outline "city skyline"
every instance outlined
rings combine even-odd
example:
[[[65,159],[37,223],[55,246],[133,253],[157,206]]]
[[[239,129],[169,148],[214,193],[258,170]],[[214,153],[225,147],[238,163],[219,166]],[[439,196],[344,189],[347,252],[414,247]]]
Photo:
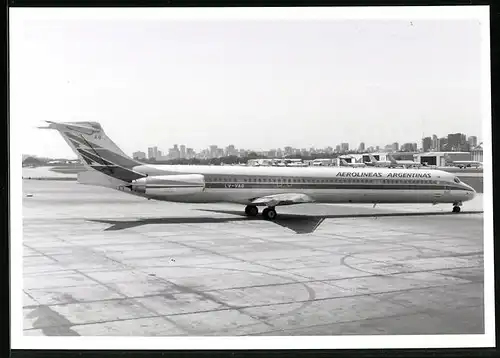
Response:
[[[366,152],[401,152],[456,151],[467,151],[478,148],[482,145],[482,141],[475,135],[468,135],[464,133],[449,133],[443,136],[439,136],[435,134],[423,138],[419,141],[404,142],[396,141],[382,145],[369,145],[371,143],[361,142],[352,146],[348,143],[344,142],[334,145],[330,145],[325,147],[313,146],[307,148],[287,146],[281,147],[276,146],[262,149],[242,148],[234,144],[225,145],[213,144],[205,148],[192,148],[185,144],[174,144],[165,150],[159,145],[150,146],[146,150],[138,149],[127,154],[137,159],[147,159],[156,158],[156,160],[168,160],[173,159],[170,153],[173,149],[177,149],[180,154],[176,159],[208,157],[237,156],[245,156],[251,153],[263,154],[276,153],[274,156],[279,156],[295,155],[301,153],[317,153],[340,154],[350,152],[355,152],[359,153]],[[73,152],[68,156],[47,156],[35,154],[26,154],[26,151],[23,157],[33,156],[32,157],[60,158],[73,159],[78,157]],[[466,144],[468,147],[449,148],[441,146],[447,144],[451,137],[456,144]]]
[[[416,133],[443,133],[452,124],[454,131],[464,133],[478,132],[477,120],[481,119],[480,98],[480,24],[474,20],[401,20],[241,21],[107,21],[77,20],[70,22],[51,19],[34,21],[21,18],[14,11],[11,23],[11,119],[17,121],[23,133],[23,151],[49,156],[71,156],[71,151],[57,133],[42,132],[36,128],[43,120],[68,121],[99,121],[109,136],[128,154],[156,143],[184,143],[193,148],[205,148],[215,143],[230,143],[257,151],[273,147],[291,146],[296,148],[325,147],[347,142],[352,146],[361,143],[391,143],[395,137],[400,143],[415,142]]]
[[[164,151],[159,145],[148,147],[146,152],[140,149],[132,153],[133,157],[139,159],[149,159],[154,158],[158,160],[183,159],[188,159],[196,157],[208,157],[237,156],[246,155],[252,152],[259,154],[264,153],[276,153],[271,156],[295,155],[300,152],[315,153],[326,153],[331,154],[335,153],[358,152],[381,152],[388,151],[395,152],[430,151],[446,151],[446,149],[458,151],[468,151],[469,149],[477,147],[480,143],[477,136],[460,133],[448,133],[447,135],[440,137],[435,134],[430,137],[424,137],[420,143],[416,142],[406,142],[404,143],[397,141],[382,146],[368,145],[364,142],[360,142],[359,145],[350,146],[349,143],[344,142],[333,146],[301,148],[289,146],[281,147],[272,147],[261,150],[257,150],[250,148],[241,148],[234,144],[224,145],[220,146],[216,144],[211,145],[207,148],[201,148],[197,149],[189,147],[185,144],[175,144]],[[426,139],[430,139],[430,143],[426,149]],[[448,143],[448,141],[453,141],[453,143]],[[439,146],[440,141],[443,146]],[[177,154],[173,154],[174,150]]]

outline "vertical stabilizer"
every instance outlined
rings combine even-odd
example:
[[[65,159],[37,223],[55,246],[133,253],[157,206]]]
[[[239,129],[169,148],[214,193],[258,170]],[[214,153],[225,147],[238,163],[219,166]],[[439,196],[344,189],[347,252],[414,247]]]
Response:
[[[107,136],[99,123],[95,122],[71,122],[57,123],[48,121],[49,126],[41,128],[48,129],[54,129],[58,131],[86,167],[90,170],[96,171],[114,179],[113,181],[129,182],[146,176],[133,170],[133,168],[143,164],[129,157]]]

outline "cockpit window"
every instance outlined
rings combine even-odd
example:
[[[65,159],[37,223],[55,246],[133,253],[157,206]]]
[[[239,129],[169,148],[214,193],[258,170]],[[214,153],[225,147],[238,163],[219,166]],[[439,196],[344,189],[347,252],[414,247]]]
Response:
[[[461,183],[460,179],[457,177],[454,178],[455,183]]]

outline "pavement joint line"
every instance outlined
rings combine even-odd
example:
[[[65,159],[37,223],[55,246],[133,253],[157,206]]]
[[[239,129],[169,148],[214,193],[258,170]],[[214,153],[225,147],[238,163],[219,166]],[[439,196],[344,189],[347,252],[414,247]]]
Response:
[[[151,318],[172,317],[205,313],[228,311],[234,310],[230,308],[223,308],[219,309],[194,312],[180,313],[168,315],[148,316],[110,320],[96,321],[81,323],[73,323],[65,325],[44,326],[43,328],[62,327],[60,326],[69,327],[73,327],[115,322],[130,321],[147,318]],[[385,315],[363,319],[340,321],[317,325],[310,325],[306,328],[313,328],[319,326],[325,326],[335,324],[351,323],[369,320],[374,320],[384,318],[394,318],[414,315],[417,314],[427,314],[429,309],[411,311],[406,314]],[[279,328],[271,324],[267,325],[275,329],[271,332],[290,331],[298,328],[285,329],[287,328]],[[268,306],[282,305],[280,304],[271,304],[263,306],[250,306],[241,309],[256,308]],[[460,307],[460,309],[469,308],[482,307],[482,305],[472,305],[470,306],[466,306]],[[40,326],[27,329],[23,329],[23,331],[37,330],[42,328]],[[174,323],[174,327],[181,329],[182,331],[186,331],[184,327],[179,327]],[[291,303],[283,303],[284,305],[296,303],[295,301]],[[323,301],[328,299],[319,299],[316,301]],[[361,295],[364,296],[371,296],[369,295]]]
[[[404,331],[439,331],[454,333],[458,329],[469,333],[480,331],[485,314],[481,309],[484,266],[482,246],[482,215],[416,217],[400,216],[394,218],[370,217],[324,220],[317,232],[306,233],[317,221],[278,226],[259,220],[226,224],[198,224],[196,220],[152,220],[156,223],[190,222],[171,225],[149,225],[152,221],[144,219],[145,225],[118,232],[107,230],[108,224],[87,225],[82,220],[98,220],[111,215],[110,220],[126,221],[120,228],[125,228],[132,219],[143,218],[197,216],[187,212],[197,207],[186,205],[171,206],[125,199],[103,189],[96,201],[94,187],[44,182],[23,182],[42,200],[22,199],[26,204],[24,224],[25,269],[24,280],[29,287],[40,287],[24,292],[26,322],[34,333],[46,335],[65,335],[66,329],[57,330],[57,323],[71,324],[65,320],[52,320],[50,311],[36,310],[39,302],[55,302],[50,307],[85,326],[85,332],[103,334],[115,324],[106,324],[110,319],[137,323],[117,324],[114,329],[120,334],[133,325],[137,334],[162,324],[160,318],[136,320],[141,316],[160,317],[174,315],[177,325],[165,324],[165,335],[174,335],[173,327],[196,334],[250,335],[268,332],[299,334],[310,325],[327,322],[332,328],[309,330],[321,334],[336,330],[358,332],[397,332],[401,324]],[[404,314],[409,310],[414,306],[439,317],[427,321],[423,315],[401,322],[389,319],[367,324],[340,326],[341,322],[376,315]],[[366,208],[358,209],[354,204],[331,209],[333,214],[366,213]],[[83,315],[97,309],[89,318],[104,321],[96,327],[90,326]],[[37,330],[34,320],[40,325],[48,324],[56,326],[43,332]],[[327,311],[342,308],[353,311],[338,316]],[[279,319],[277,329],[266,323],[268,317]],[[319,217],[313,208],[304,207],[308,216]],[[454,307],[476,305],[462,314]],[[126,203],[116,214],[107,209]],[[61,288],[53,290],[42,286],[53,284]],[[199,294],[205,294],[212,301],[202,300]],[[402,206],[403,211],[420,210]],[[183,285],[195,292],[187,294]],[[397,212],[398,207],[382,208]],[[358,320],[368,322],[376,317]],[[482,205],[480,199],[472,205]],[[227,317],[219,323],[217,317]],[[142,309],[139,302],[149,306]],[[164,252],[160,256],[155,247]],[[212,314],[218,311],[232,312]]]
[[[189,291],[194,294],[203,297],[216,303],[223,306],[239,311],[239,309],[208,295],[203,291],[199,291],[189,287],[177,284],[173,282],[158,276],[154,276],[156,280],[162,281],[162,282],[170,284],[175,287],[184,292]],[[120,291],[115,289],[108,285],[83,273],[78,270],[74,269],[72,270],[90,279],[108,289],[123,296],[128,297]],[[125,263],[118,261],[114,260],[110,260],[137,271],[147,274],[144,270],[139,268],[133,267]],[[154,314],[160,316],[158,312],[136,301],[136,305],[137,304]],[[260,321],[259,319],[252,316],[243,312],[240,312],[241,314],[249,316]],[[166,319],[168,322],[174,324],[177,328],[178,324],[168,319]],[[110,259],[105,255],[101,254],[100,256]],[[178,327],[184,330],[187,328]],[[263,322],[261,323],[267,324]]]
[[[97,283],[99,285],[126,298],[127,296],[120,291],[88,275],[83,272],[82,272],[77,269],[68,269],[68,271],[76,273],[92,281]],[[159,315],[156,311],[144,305],[139,302],[135,302],[136,304],[140,306],[144,309],[154,314]],[[102,257],[119,264],[123,264],[118,261],[117,261],[110,259],[105,255],[101,255]],[[174,324],[174,326],[176,326],[175,322],[171,322],[170,320],[166,319],[168,322]],[[45,256],[52,259],[53,258],[49,256],[44,254],[44,256]],[[67,287],[69,286],[65,286],[63,287]],[[64,241],[63,238],[62,241]]]
[[[447,285],[435,285],[420,287],[415,287],[388,291],[374,292],[368,292],[356,294],[336,296],[334,297],[316,298],[311,301],[323,301],[327,300],[351,298],[370,296],[374,295],[406,293],[407,292],[423,291],[440,287],[455,286],[464,286],[476,284],[480,284],[475,282],[463,282]],[[46,306],[65,306],[75,304],[82,304],[104,302],[110,302],[148,298],[163,297],[163,295],[159,293],[154,293],[141,296],[127,296],[119,298],[112,298],[96,300],[83,300],[76,302],[71,302],[51,304],[43,304]],[[238,308],[243,309],[255,307],[262,307],[286,304],[301,303],[312,300],[301,300],[299,301],[294,301],[278,303],[274,303],[257,305],[237,306]],[[202,313],[221,310],[232,309],[234,308],[228,305],[227,308],[204,310],[193,312],[170,314],[173,315],[180,315],[194,313]],[[231,291],[245,289],[249,287],[236,287],[238,288],[217,289],[205,291],[203,292],[210,293],[224,291]],[[300,284],[291,282],[291,283],[268,285],[270,287],[281,285],[285,285]],[[316,281],[305,282],[307,283],[323,283],[328,284],[328,282],[316,280]],[[25,306],[22,308],[30,308],[28,309],[39,307],[36,305],[32,305],[30,306]],[[331,284],[332,287],[342,289],[341,287]],[[253,286],[256,287],[266,287],[264,286]]]
[[[386,316],[373,317],[353,320],[347,321],[338,321],[330,323],[319,324],[315,325],[310,325],[304,328],[308,329],[313,328],[325,327],[335,325],[345,324],[370,321],[379,320],[381,319],[406,317],[413,316],[417,314],[423,314],[433,317],[425,311],[415,311],[401,314],[397,314]],[[296,327],[294,328],[286,328],[279,330],[275,330],[266,332],[262,332],[253,334],[248,334],[252,336],[257,336],[268,333],[279,332],[284,332],[295,331],[304,327]],[[459,307],[461,308],[467,308],[482,307],[482,305],[474,305],[470,306]],[[357,334],[360,335],[366,335],[364,334]]]
[[[456,270],[466,268],[482,268],[482,266],[471,266],[469,267],[462,267],[444,268],[432,269],[409,272],[396,273],[387,275],[383,274],[370,274],[352,277],[320,279],[312,279],[309,277],[301,276],[308,281],[293,281],[289,283],[280,283],[261,285],[241,286],[233,288],[238,289],[284,285],[295,283],[309,283],[333,281],[337,282],[347,280],[362,278],[381,277],[407,274],[422,273],[431,273],[435,271]],[[38,290],[64,288],[85,287],[89,285],[65,285],[63,286],[52,286],[43,288],[33,289],[33,291]],[[190,266],[156,266],[153,268],[168,268],[172,267],[183,268],[204,268],[201,266],[196,267]],[[105,271],[93,271],[89,273],[112,272],[119,272],[124,270],[109,270]],[[283,271],[288,274],[287,270],[291,270],[289,269],[274,269],[274,271]],[[138,271],[149,276],[149,274],[134,268],[133,271]],[[185,276],[179,278],[193,278],[199,276]],[[74,270],[72,269],[68,269],[62,272],[62,273]],[[119,281],[121,283],[132,282],[134,281]],[[233,270],[236,271],[249,272],[245,270]],[[209,292],[213,290],[202,291],[205,292]],[[288,278],[290,277],[283,276],[283,278]],[[258,272],[261,273],[266,274],[266,272]],[[473,283],[478,283],[474,281],[470,281]],[[32,274],[36,276],[40,274]]]

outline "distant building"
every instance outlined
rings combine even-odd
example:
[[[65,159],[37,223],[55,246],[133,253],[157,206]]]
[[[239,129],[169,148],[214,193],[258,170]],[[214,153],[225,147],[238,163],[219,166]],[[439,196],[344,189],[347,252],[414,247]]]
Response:
[[[415,157],[415,161],[431,166],[447,166],[446,156],[452,161],[471,160],[471,152],[450,152],[444,152],[430,152],[418,153]]]
[[[447,150],[452,151],[468,151],[469,149],[469,144],[466,139],[466,135],[461,133],[455,133],[453,134],[448,134],[447,141]]]
[[[335,152],[339,153],[341,150],[341,146],[340,145],[336,145],[336,147]]]
[[[148,159],[156,159],[156,158],[158,155],[158,149],[155,145],[155,147],[149,147],[148,150]]]
[[[431,149],[435,151],[439,151],[440,149],[440,141],[438,137],[434,134],[432,137],[432,142]]]
[[[132,156],[133,156],[133,158],[138,160],[142,160],[146,159],[146,153],[141,151],[138,151],[134,152]]]
[[[217,156],[218,146],[216,145],[211,145],[209,151],[209,157],[212,158],[216,158]]]
[[[472,149],[471,150],[471,160],[481,162],[483,162],[483,149],[481,146],[477,146]]]
[[[398,142],[394,142],[392,145],[392,148],[391,148],[393,152],[395,152],[399,151],[399,144]]]
[[[186,157],[186,147],[185,145],[181,145],[180,148],[180,157],[181,159],[185,159]]]
[[[478,140],[477,136],[469,136],[468,139],[468,141],[470,148],[473,148],[477,147],[478,141]]]
[[[415,143],[404,143],[401,147],[401,149],[400,150],[404,152],[416,152],[417,150],[417,144]]]
[[[347,143],[341,143],[341,150],[342,152],[346,152],[349,151],[349,144]]]
[[[236,148],[235,150],[235,146],[231,144],[232,145],[228,145],[226,149],[226,155],[229,156],[237,156],[237,153],[238,155]]]
[[[360,152],[364,152],[365,150],[365,143],[363,142],[362,141],[359,145],[358,151]]]
[[[443,151],[447,150],[447,137],[443,137],[439,139],[439,151]]]
[[[430,150],[432,146],[432,138],[430,137],[424,137],[422,141],[422,150],[425,152],[431,151]]]

